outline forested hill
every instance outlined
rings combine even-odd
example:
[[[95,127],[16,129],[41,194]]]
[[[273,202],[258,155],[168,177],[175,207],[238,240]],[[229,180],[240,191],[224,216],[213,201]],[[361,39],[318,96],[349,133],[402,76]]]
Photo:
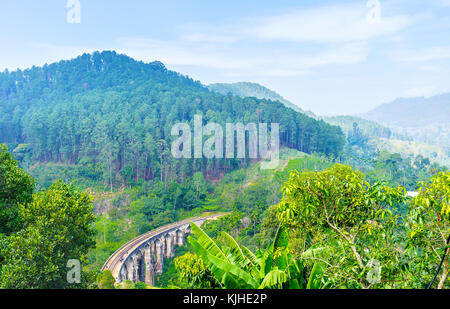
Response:
[[[14,147],[19,157],[34,162],[56,162],[74,164],[81,163],[102,167],[104,176],[112,182],[119,177],[129,177],[151,179],[155,177],[165,178],[172,174],[190,174],[197,170],[217,172],[235,167],[243,162],[236,160],[196,160],[194,164],[180,160],[172,161],[170,155],[171,127],[178,122],[192,122],[195,114],[203,114],[204,123],[214,121],[219,123],[234,122],[271,122],[280,123],[280,141],[282,145],[308,153],[316,152],[335,156],[343,146],[345,139],[340,128],[318,121],[284,106],[279,102],[219,94],[208,90],[204,85],[178,73],[168,70],[161,62],[144,63],[110,51],[85,54],[75,59],[20,71],[0,73],[0,141]]]

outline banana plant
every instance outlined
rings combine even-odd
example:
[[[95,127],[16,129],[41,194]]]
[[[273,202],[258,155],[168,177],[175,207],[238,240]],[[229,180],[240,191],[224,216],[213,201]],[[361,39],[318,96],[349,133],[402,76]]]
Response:
[[[288,235],[286,229],[282,226],[279,227],[274,242],[263,252],[260,250],[254,253],[244,246],[240,246],[230,235],[225,232],[221,232],[221,246],[213,240],[199,227],[195,223],[191,222],[191,229],[195,237],[190,236],[188,240],[193,247],[197,255],[201,257],[203,261],[222,285],[226,289],[252,289],[277,288],[300,289],[304,288],[313,289],[319,289],[322,285],[322,279],[324,271],[322,264],[318,262],[314,264],[310,275],[307,281],[303,279],[306,271],[306,268],[302,261],[294,258],[288,251]]]

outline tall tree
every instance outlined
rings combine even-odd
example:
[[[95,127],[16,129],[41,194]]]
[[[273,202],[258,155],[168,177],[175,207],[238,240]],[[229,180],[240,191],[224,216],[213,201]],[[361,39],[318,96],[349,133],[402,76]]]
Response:
[[[8,235],[20,229],[21,225],[20,219],[18,215],[18,204],[31,202],[34,187],[34,181],[32,177],[28,175],[25,171],[19,168],[17,163],[9,152],[6,146],[0,143],[0,234],[4,234]]]
[[[82,266],[86,259],[86,253],[95,246],[93,225],[95,218],[92,212],[93,205],[90,197],[86,192],[81,192],[71,184],[65,184],[60,181],[51,186],[48,190],[44,190],[35,194],[31,203],[20,205],[19,214],[24,223],[24,229],[10,237],[7,244],[2,253],[5,259],[1,277],[1,286],[5,288],[61,288],[84,287],[91,283],[87,279],[87,273],[81,273],[81,283],[75,285],[67,280],[69,260],[78,260]]]
[[[428,272],[428,278],[431,282],[432,275],[440,262],[442,261],[440,277],[437,286],[440,289],[444,288],[445,283],[450,273],[450,253],[448,240],[450,239],[450,172],[441,172],[431,178],[430,182],[423,182],[419,190],[419,194],[413,200],[411,204],[411,210],[408,217],[409,225],[410,247],[416,252],[424,249],[431,254],[424,256],[431,261],[426,261],[423,254],[416,255],[415,263],[420,264],[426,263],[427,267],[433,272]],[[446,258],[442,259],[443,255]]]

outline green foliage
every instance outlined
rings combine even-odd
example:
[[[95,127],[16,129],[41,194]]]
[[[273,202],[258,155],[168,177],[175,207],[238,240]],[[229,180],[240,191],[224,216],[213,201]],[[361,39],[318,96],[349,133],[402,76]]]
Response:
[[[433,177],[429,182],[422,182],[419,190],[419,194],[412,200],[411,207],[411,211],[408,217],[408,233],[409,239],[408,243],[410,252],[416,266],[423,265],[430,267],[426,273],[426,278],[431,282],[432,273],[439,263],[444,252],[448,252],[447,243],[447,239],[450,234],[450,173],[441,172]],[[443,263],[443,271],[437,286],[443,288],[450,272],[450,265],[448,256]],[[425,253],[418,250],[418,248],[425,249]]]
[[[274,176],[277,181],[280,185],[280,186],[288,180],[291,172],[295,170],[302,172],[306,172],[321,171],[332,166],[334,164],[326,157],[315,154],[313,155],[305,155],[300,158],[290,159],[284,169],[280,171],[276,171]]]
[[[279,206],[282,218],[289,224],[304,224],[307,229],[310,225],[327,227],[331,224],[338,228],[351,228],[362,221],[375,220],[379,217],[387,215],[388,210],[386,206],[392,206],[401,201],[405,193],[403,188],[392,189],[380,183],[375,184],[371,186],[368,182],[364,181],[364,175],[348,166],[338,164],[322,172],[308,172],[302,173],[292,172],[290,179],[283,187],[283,199]],[[366,229],[370,230],[370,223]]]
[[[99,288],[102,289],[114,289],[115,287],[115,279],[112,274],[110,270],[105,270],[102,274],[99,281]]]
[[[320,263],[315,263],[312,269],[309,280],[308,279],[307,289],[319,289],[322,285],[322,278],[324,274],[324,268],[322,264]]]
[[[116,287],[119,289],[134,289],[135,287],[135,283],[131,282],[133,281],[127,280],[122,282]]]
[[[213,275],[205,265],[202,259],[196,255],[189,252],[179,257],[174,260],[175,266],[179,280],[179,284],[183,287],[190,288],[213,288],[219,286],[219,284]]]
[[[36,179],[36,189],[38,190],[47,188],[54,183],[61,179],[63,181],[68,183],[73,181],[79,186],[85,188],[94,188],[98,191],[105,191],[108,189],[101,180],[101,169],[99,166],[92,163],[88,160],[82,159],[79,165],[75,165],[52,163],[36,164],[28,169],[27,172]]]
[[[136,282],[134,285],[134,289],[147,289],[147,285],[145,283],[141,282]]]
[[[124,218],[117,218],[113,219],[105,216],[97,216],[94,226],[96,234],[95,238],[96,244],[95,248],[89,251],[88,255],[89,267],[90,270],[100,270],[104,263],[109,257],[113,253],[123,245],[139,235],[135,229],[130,227],[129,223]]]
[[[367,266],[371,260],[379,260],[383,265],[385,280],[389,280],[396,275],[398,265],[399,253],[394,244],[395,234],[398,228],[398,219],[393,213],[393,209],[404,200],[406,192],[401,187],[391,188],[381,183],[376,183],[372,185],[365,181],[362,173],[354,171],[348,166],[337,164],[331,168],[320,172],[291,173],[290,180],[283,185],[283,198],[278,207],[280,219],[283,223],[297,230],[298,236],[302,240],[296,249],[300,255],[306,258],[311,257],[327,261],[328,267],[323,270],[328,280],[328,284],[335,287],[366,288],[377,283],[367,281],[367,272],[372,269]]]
[[[48,190],[44,190],[35,194],[31,203],[20,205],[19,214],[25,228],[10,237],[7,245],[2,252],[5,259],[2,271],[1,286],[5,288],[64,288],[79,287],[68,283],[66,278],[68,270],[66,266],[69,260],[76,259],[85,262],[86,252],[95,245],[93,238],[94,232],[92,225],[94,218],[92,211],[92,204],[90,196],[71,185],[58,182],[51,186]],[[90,282],[83,281],[80,286],[88,286]]]
[[[18,214],[18,204],[23,203],[27,203],[31,201],[32,195],[34,188],[34,180],[26,172],[19,168],[17,163],[4,145],[0,143],[0,234],[4,234],[8,235],[19,230],[22,223]]]
[[[344,151],[341,155],[341,162],[350,165],[366,174],[368,182],[372,183],[384,181],[388,183],[392,186],[397,186],[401,185],[411,192],[417,190],[417,183],[428,180],[435,174],[441,171],[446,171],[446,168],[435,163],[431,164],[429,159],[421,156],[413,157],[403,157],[397,153],[392,154],[386,151],[376,151],[369,149],[362,150],[356,146],[352,147],[346,146]]]
[[[242,219],[243,221],[243,214],[235,209],[231,214],[221,217],[216,220],[211,221],[204,224],[203,229],[210,237],[215,238],[219,237],[221,230],[238,236],[243,229]]]

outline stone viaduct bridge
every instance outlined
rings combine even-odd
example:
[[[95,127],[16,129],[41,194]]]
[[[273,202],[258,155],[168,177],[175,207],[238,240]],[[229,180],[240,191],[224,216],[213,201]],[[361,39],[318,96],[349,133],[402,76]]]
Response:
[[[199,226],[208,220],[214,220],[227,214],[222,213],[209,216],[192,218],[168,225],[159,228],[139,236],[124,245],[115,252],[103,265],[102,270],[110,270],[117,283],[127,280],[144,282],[147,284],[154,285],[155,275],[163,272],[163,257],[170,258],[174,256],[174,248],[184,244],[186,234],[191,232],[189,223],[193,222]]]

